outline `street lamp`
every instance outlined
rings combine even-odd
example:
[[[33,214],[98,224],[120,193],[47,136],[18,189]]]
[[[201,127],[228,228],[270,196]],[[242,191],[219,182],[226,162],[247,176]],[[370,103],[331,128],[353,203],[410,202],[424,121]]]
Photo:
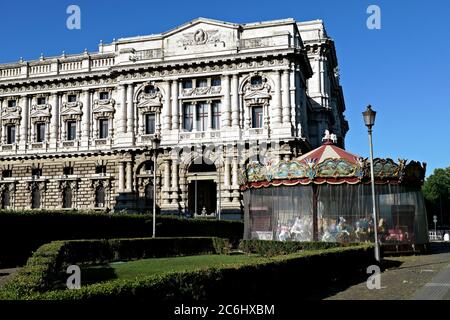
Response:
[[[195,205],[194,212],[194,216],[198,215],[197,214],[197,173],[194,173],[195,180],[194,185],[195,190],[194,193],[195,197],[194,201]]]
[[[152,237],[155,238],[156,236],[156,181],[157,161],[157,156],[158,142],[155,138],[155,140],[153,140],[153,230]]]
[[[378,223],[376,207],[375,192],[375,179],[374,174],[373,155],[372,132],[372,128],[374,125],[376,116],[376,112],[372,110],[371,104],[366,108],[366,111],[362,113],[365,124],[368,128],[368,132],[370,152],[370,159],[371,181],[372,196],[373,212],[374,225],[375,245],[375,258],[377,262],[380,262],[380,249],[378,241],[378,234],[377,236],[378,228]]]

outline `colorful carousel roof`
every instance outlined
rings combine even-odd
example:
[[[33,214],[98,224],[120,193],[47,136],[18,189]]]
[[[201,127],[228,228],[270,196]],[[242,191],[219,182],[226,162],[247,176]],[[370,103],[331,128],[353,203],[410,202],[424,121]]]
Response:
[[[272,186],[290,185],[326,184],[349,184],[370,183],[370,160],[348,152],[334,145],[333,140],[326,136],[324,144],[318,148],[307,153],[295,159],[287,161],[283,160],[276,162],[269,161],[265,164],[254,162],[247,164],[241,172],[240,179],[241,189],[256,188]],[[425,176],[426,164],[414,161],[401,160],[397,163],[390,159],[375,158],[374,163],[374,175],[376,184],[403,184],[415,186],[422,186]]]

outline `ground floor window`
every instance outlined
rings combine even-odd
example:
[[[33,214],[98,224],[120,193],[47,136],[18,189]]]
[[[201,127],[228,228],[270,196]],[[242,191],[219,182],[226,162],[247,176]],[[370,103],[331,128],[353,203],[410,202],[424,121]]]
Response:
[[[105,189],[103,185],[99,185],[96,189],[95,194],[95,207],[100,208],[106,207],[105,206]]]
[[[63,208],[72,208],[72,189],[69,187],[65,187],[63,191]]]
[[[1,205],[2,209],[8,209],[10,206],[10,194],[9,190],[4,190],[2,194],[2,200]]]
[[[41,191],[37,188],[39,187],[34,187],[31,194],[32,199],[31,200],[31,207],[32,209],[36,209],[40,208],[41,202]]]

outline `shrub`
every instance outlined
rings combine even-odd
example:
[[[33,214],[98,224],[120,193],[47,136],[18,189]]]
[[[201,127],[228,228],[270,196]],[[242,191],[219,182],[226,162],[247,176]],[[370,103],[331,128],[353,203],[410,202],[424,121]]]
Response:
[[[11,267],[24,264],[31,253],[44,244],[57,240],[130,238],[147,237],[152,236],[152,214],[130,214],[81,211],[45,211],[29,210],[27,211],[0,211],[0,267]],[[157,216],[156,224],[157,228],[156,233],[158,237],[216,237],[229,238],[234,244],[243,236],[243,223],[238,221],[225,221],[194,219],[189,219],[171,216]]]
[[[258,254],[262,256],[270,256],[291,254],[305,250],[316,250],[333,248],[345,246],[354,246],[359,244],[348,244],[325,242],[291,242],[293,241],[285,242],[276,241],[256,240],[242,240],[239,245],[239,249],[247,253],[254,253]]]
[[[68,277],[65,273],[67,266],[74,264],[95,264],[127,260],[186,255],[218,253],[222,252],[227,241],[205,237],[195,238],[147,238],[125,239],[56,241],[42,246],[28,259],[27,265],[18,272],[5,286],[5,290],[11,299],[30,295],[34,292],[41,292],[62,287],[62,279]]]
[[[325,250],[303,251],[305,252],[271,258],[260,258],[255,262],[207,269],[199,271],[177,272],[156,276],[152,276],[131,280],[117,280],[85,286],[78,290],[64,290],[39,293],[33,293],[25,298],[52,300],[121,300],[169,301],[186,302],[197,301],[220,302],[233,300],[259,303],[281,301],[298,301],[309,296],[312,292],[323,289],[331,284],[335,278],[346,279],[355,277],[359,274],[364,274],[365,268],[373,263],[373,248],[366,245],[341,248],[333,248]]]

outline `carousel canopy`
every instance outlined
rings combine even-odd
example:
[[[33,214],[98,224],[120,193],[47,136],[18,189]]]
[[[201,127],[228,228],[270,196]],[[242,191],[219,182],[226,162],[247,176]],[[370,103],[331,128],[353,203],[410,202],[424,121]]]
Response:
[[[349,184],[370,183],[370,160],[348,152],[334,145],[334,136],[326,132],[323,145],[297,158],[288,161],[282,160],[275,162],[269,161],[265,164],[254,162],[248,163],[241,173],[240,182],[242,189],[284,185],[311,184],[341,184],[345,183]],[[375,158],[374,163],[374,172],[376,184],[403,184],[415,186],[422,186],[425,176],[426,164],[415,161],[410,161],[399,159],[397,163],[390,159]]]

